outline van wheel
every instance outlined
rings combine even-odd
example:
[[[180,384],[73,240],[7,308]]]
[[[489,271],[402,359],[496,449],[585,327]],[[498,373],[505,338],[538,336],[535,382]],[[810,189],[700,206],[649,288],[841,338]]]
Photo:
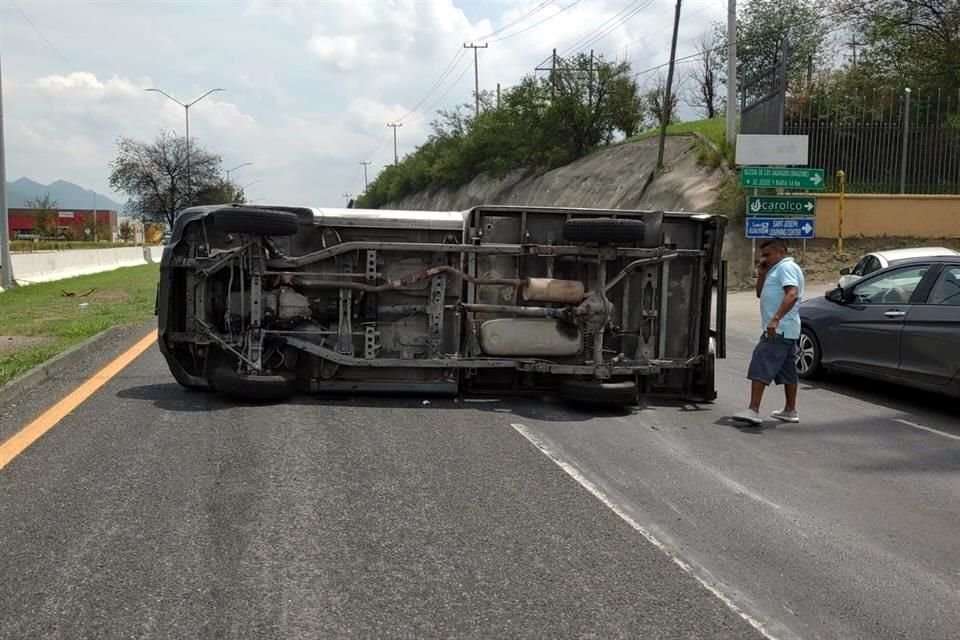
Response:
[[[216,229],[224,232],[278,236],[287,236],[296,234],[298,230],[298,219],[295,213],[265,209],[245,208],[237,207],[220,209],[209,214],[207,221]]]
[[[285,400],[294,394],[296,387],[296,377],[293,373],[284,371],[273,372],[268,374],[249,374],[239,373],[231,365],[222,365],[214,370],[211,376],[211,381],[215,390],[237,400],[269,403]]]
[[[571,378],[560,382],[558,392],[563,398],[573,403],[592,406],[601,406],[616,407],[632,406],[637,404],[638,388],[634,380],[609,381],[591,380],[582,380]]]

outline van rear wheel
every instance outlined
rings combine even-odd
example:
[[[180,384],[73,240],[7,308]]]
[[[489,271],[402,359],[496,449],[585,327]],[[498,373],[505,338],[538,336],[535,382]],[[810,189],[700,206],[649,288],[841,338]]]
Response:
[[[240,373],[231,365],[222,365],[213,370],[211,377],[212,386],[218,391],[234,399],[250,402],[267,403],[283,401],[293,395],[296,389],[296,377],[293,373],[285,371],[278,371],[262,374],[254,374]]]
[[[591,406],[621,407],[637,405],[638,387],[634,380],[605,381],[593,379],[589,380],[570,378],[562,380],[558,387],[559,394],[564,398],[575,404]]]

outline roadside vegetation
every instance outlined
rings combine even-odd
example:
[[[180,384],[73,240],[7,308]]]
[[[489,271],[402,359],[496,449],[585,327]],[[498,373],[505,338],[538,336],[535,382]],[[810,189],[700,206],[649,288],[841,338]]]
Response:
[[[569,59],[558,59],[557,69],[547,77],[527,75],[519,84],[504,91],[499,100],[487,91],[480,96],[480,115],[473,114],[473,105],[462,105],[450,111],[441,111],[426,142],[396,165],[383,170],[358,200],[357,206],[374,208],[429,187],[463,185],[484,172],[499,178],[516,169],[546,171],[570,163],[595,149],[635,135],[660,119],[662,85],[643,95],[628,62],[616,63],[580,54]],[[677,101],[672,99],[671,115],[675,119]]]
[[[726,64],[726,24],[717,24],[696,38],[696,54],[680,61],[670,105],[666,105],[664,70],[656,68],[635,72],[627,62],[614,63],[582,54],[557,61],[556,70],[540,76],[531,73],[497,98],[489,92],[480,92],[480,115],[473,114],[474,104],[440,112],[426,141],[396,165],[385,168],[358,199],[355,206],[376,208],[424,189],[460,186],[484,173],[498,178],[517,170],[545,172],[612,144],[657,136],[661,118],[667,111],[670,134],[697,133],[714,144],[699,144],[698,155],[703,166],[733,165],[735,144],[724,139]],[[846,0],[825,4],[817,0],[744,0],[738,10],[738,76],[751,78],[766,77],[787,40],[792,48],[787,76],[789,105],[801,111],[787,113],[788,118],[838,111],[837,100],[863,105],[866,96],[899,96],[905,87],[913,87],[914,96],[926,96],[924,118],[940,117],[940,110],[931,111],[929,96],[946,96],[947,106],[960,94],[960,48],[955,37],[960,20],[960,5],[954,0]],[[684,104],[704,120],[678,123],[679,105]],[[754,81],[749,98],[765,95],[769,88]],[[960,130],[960,115],[944,115],[950,125]],[[848,42],[859,42],[853,56]]]
[[[156,265],[145,265],[47,283],[19,287],[0,294],[0,385],[92,336],[111,327],[146,320],[153,315],[159,270]]]

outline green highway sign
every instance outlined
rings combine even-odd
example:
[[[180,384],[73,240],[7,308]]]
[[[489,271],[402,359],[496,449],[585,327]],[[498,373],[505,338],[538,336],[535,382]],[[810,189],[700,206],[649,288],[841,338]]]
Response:
[[[741,186],[751,188],[797,189],[812,190],[823,190],[825,182],[823,169],[815,168],[761,167],[748,167],[741,168]]]
[[[811,196],[749,196],[747,200],[747,216],[762,216],[811,217],[815,215],[816,209],[816,198]]]

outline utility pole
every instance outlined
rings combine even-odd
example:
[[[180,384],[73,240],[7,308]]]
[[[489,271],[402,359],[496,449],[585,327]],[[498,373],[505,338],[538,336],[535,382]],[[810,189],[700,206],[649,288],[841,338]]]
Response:
[[[553,48],[552,52],[551,63],[551,73],[550,77],[551,87],[551,100],[555,99],[556,87],[556,77],[557,55],[557,49]]]
[[[681,0],[677,0],[675,14],[668,74],[661,117],[661,127],[658,152],[657,169],[663,169],[663,163],[666,132],[672,110],[672,85],[675,68],[676,52],[679,24],[681,12]]]
[[[92,236],[95,243],[97,242],[97,219],[96,196],[96,192],[93,192],[93,221]]]
[[[556,75],[557,57],[556,48],[553,48],[551,58],[550,56],[551,63],[549,67],[543,67],[539,66],[535,68],[535,71],[550,71],[551,99],[555,99],[556,83]]]
[[[727,22],[728,53],[727,78],[726,123],[725,133],[727,146],[732,148],[736,141],[736,129],[737,107],[736,97],[737,93],[737,35],[736,0],[727,0],[728,9]]]
[[[9,239],[10,227],[9,229],[6,193],[5,153],[4,138],[4,127],[2,97],[2,65],[0,65],[0,287],[7,289],[13,285],[13,279],[12,264],[10,254]]]
[[[588,104],[592,109],[593,101],[593,71],[594,51],[592,48],[590,51],[590,56],[588,68]]]
[[[863,45],[864,43],[859,41],[854,37],[851,42],[843,43],[852,48],[852,58],[853,68],[857,68],[857,47]]]
[[[397,128],[404,126],[402,123],[387,123],[386,127],[387,126],[393,128],[394,146],[394,166],[397,166],[399,164],[398,155]]]
[[[463,47],[473,49],[475,62],[475,117],[479,116],[480,101],[479,100],[479,87],[478,64],[478,50],[488,48],[488,44],[478,45],[471,43],[464,43]]]
[[[501,98],[501,85],[498,81],[497,86],[497,100],[496,104],[498,109],[500,108]]]
[[[368,178],[367,167],[372,163],[369,161],[360,161],[360,163],[363,167],[364,183],[364,193],[368,192],[367,191],[368,185]]]

